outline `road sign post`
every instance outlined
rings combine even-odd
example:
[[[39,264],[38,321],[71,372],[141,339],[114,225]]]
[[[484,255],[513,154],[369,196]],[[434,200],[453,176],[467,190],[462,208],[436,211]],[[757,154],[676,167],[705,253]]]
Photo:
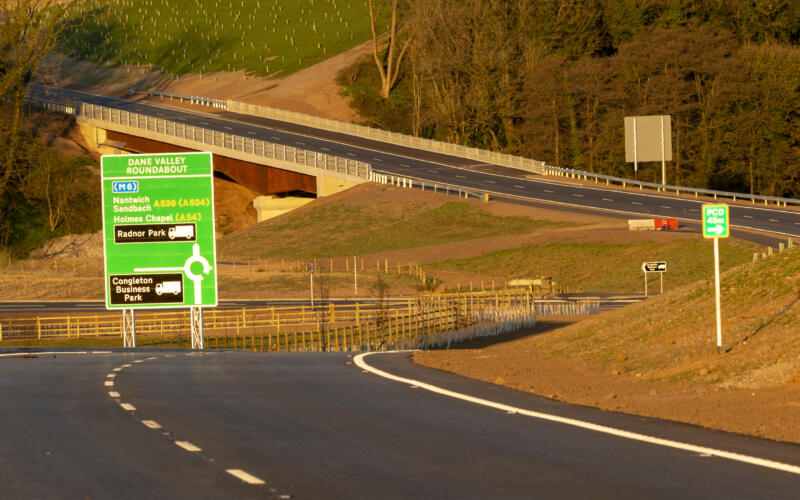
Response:
[[[648,297],[648,273],[658,272],[660,276],[660,293],[663,294],[663,273],[667,271],[667,266],[666,262],[660,261],[662,262],[646,262],[642,264],[641,268],[644,274],[645,282],[645,296]]]
[[[729,237],[730,230],[729,225],[729,206],[725,204],[706,204],[702,206],[702,230],[704,238],[712,238],[714,242],[715,295],[716,317],[717,347],[719,353],[721,349],[722,345],[721,312],[720,285],[719,266],[719,239]]]
[[[137,155],[109,155],[101,157],[106,308],[131,310],[185,307],[196,308],[217,306],[217,294],[212,153],[185,152]],[[192,336],[192,345],[202,347],[203,341]],[[192,316],[202,320],[202,313]]]

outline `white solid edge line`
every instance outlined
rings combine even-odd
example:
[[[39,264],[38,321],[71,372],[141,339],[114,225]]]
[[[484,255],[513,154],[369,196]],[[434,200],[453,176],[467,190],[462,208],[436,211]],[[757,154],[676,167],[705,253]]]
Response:
[[[45,351],[41,352],[31,351],[27,351],[25,352],[20,352],[6,353],[0,354],[0,357],[16,357],[30,355],[36,356],[43,355],[68,355],[91,354],[111,354],[111,351],[66,351],[62,352],[58,351]]]
[[[246,483],[254,485],[261,485],[265,484],[265,481],[244,471],[240,469],[227,469],[226,472],[231,475],[241,480]]]
[[[354,363],[360,368],[374,374],[387,379],[411,385],[439,394],[484,406],[531,417],[572,426],[619,437],[686,451],[699,454],[709,455],[790,473],[800,475],[800,466],[793,465],[727,451],[660,438],[614,428],[580,420],[523,409],[451,391],[423,382],[394,375],[375,368],[367,364],[364,360],[366,356],[377,353],[361,353],[353,358]],[[410,351],[389,351],[385,353],[412,352]]]
[[[175,441],[175,444],[187,451],[192,452],[198,452],[203,451],[198,447],[191,443],[187,441]]]

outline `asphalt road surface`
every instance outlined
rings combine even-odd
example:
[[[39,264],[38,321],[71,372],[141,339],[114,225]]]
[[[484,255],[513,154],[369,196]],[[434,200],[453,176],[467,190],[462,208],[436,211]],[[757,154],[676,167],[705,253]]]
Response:
[[[574,406],[412,365],[408,353],[368,355],[363,361],[388,372],[512,406],[702,447],[679,449],[488,407],[434,393],[416,385],[389,380],[363,371],[349,354],[268,355],[242,352],[178,353],[32,353],[23,358],[0,355],[0,498],[323,498],[330,499],[421,498],[463,499],[510,498],[796,498],[800,487],[800,446],[705,430],[690,426]],[[732,459],[717,456],[725,451],[736,453]]]
[[[268,119],[226,112],[212,113],[200,113],[138,101],[127,100],[70,90],[36,86],[32,88],[31,94],[64,101],[69,99],[116,108],[216,130],[220,132],[252,138],[370,163],[375,171],[424,181],[455,185],[478,192],[518,198],[523,200],[556,203],[563,207],[576,207],[650,218],[672,217],[699,223],[701,215],[701,205],[707,201],[670,196],[665,194],[608,189],[601,185],[585,186],[560,181],[556,178],[541,176],[532,179],[521,176],[519,171],[429,152],[394,146],[376,141],[327,132]],[[759,206],[730,205],[730,225],[735,228],[763,231],[783,237],[800,237],[800,211]]]

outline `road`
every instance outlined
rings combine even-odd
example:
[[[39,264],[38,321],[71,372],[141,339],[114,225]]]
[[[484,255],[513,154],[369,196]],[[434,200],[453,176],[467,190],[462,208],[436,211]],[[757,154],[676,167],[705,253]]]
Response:
[[[169,120],[191,124],[219,131],[357,160],[371,164],[376,172],[411,178],[430,183],[444,183],[459,186],[473,191],[517,198],[523,200],[623,214],[627,217],[673,217],[698,223],[701,215],[701,206],[705,201],[656,193],[640,192],[563,182],[555,178],[538,176],[534,179],[521,176],[518,171],[494,165],[476,164],[472,161],[314,129],[257,117],[226,112],[212,113],[201,113],[139,101],[134,101],[86,93],[73,90],[35,87],[32,91],[33,95],[62,99],[69,99],[131,111]],[[782,237],[800,237],[800,211],[759,206],[739,205],[731,205],[730,222],[732,227],[766,232]]]
[[[372,367],[503,404],[706,448],[683,450],[526,415],[489,408],[367,373],[347,354],[268,355],[242,352],[192,353],[172,352],[30,354],[23,358],[0,357],[0,486],[0,498],[329,498],[456,498],[795,498],[800,488],[800,446],[705,430],[696,427],[575,406],[413,365],[408,354],[373,354],[362,359]],[[716,449],[770,461],[754,466],[753,460],[720,458]]]

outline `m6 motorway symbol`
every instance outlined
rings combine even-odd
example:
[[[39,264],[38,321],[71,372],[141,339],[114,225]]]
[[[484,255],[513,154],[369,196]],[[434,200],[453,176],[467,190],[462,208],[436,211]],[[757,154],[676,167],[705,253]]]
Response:
[[[729,237],[729,207],[725,204],[707,204],[702,206],[702,229],[704,238],[725,238]]]

